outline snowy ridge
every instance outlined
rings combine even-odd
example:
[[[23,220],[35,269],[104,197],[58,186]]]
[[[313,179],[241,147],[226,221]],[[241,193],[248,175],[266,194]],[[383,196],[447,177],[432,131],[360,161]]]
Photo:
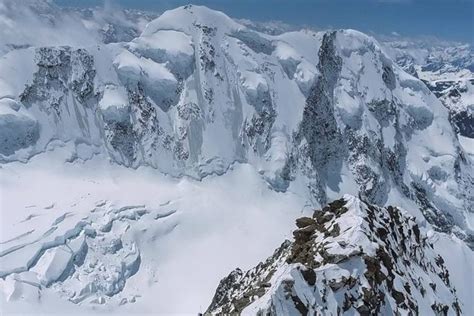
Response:
[[[394,207],[381,208],[366,203],[352,196],[345,195],[343,199],[334,201],[321,210],[315,210],[313,217],[303,217],[296,220],[298,229],[294,231],[294,242],[285,241],[269,259],[245,273],[238,269],[221,281],[207,314],[227,314],[238,313],[244,315],[269,314],[276,315],[312,315],[329,314],[368,315],[374,313],[385,315],[402,313],[458,315],[464,313],[469,314],[472,308],[469,299],[460,302],[460,297],[468,298],[471,289],[456,289],[450,278],[450,272],[442,256],[438,254],[433,245],[434,236],[430,236],[406,212]]]

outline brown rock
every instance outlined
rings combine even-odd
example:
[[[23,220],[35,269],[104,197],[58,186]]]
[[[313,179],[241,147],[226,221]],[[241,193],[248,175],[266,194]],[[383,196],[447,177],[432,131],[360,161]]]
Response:
[[[303,217],[296,219],[296,226],[299,228],[303,228],[311,225],[316,224],[316,222],[313,218],[307,217]]]

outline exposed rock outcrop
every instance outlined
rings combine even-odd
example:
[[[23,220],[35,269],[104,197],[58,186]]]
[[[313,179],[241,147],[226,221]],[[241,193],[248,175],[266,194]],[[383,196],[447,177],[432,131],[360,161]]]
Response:
[[[334,201],[321,210],[316,210],[312,218],[306,217],[297,219],[293,242],[285,241],[269,259],[246,272],[237,269],[220,283],[207,314],[290,315],[306,315],[341,314],[345,315],[404,314],[418,315],[431,314],[458,315],[462,313],[462,308],[442,257],[435,250],[424,232],[412,217],[396,207],[381,208],[367,203],[357,198],[347,195],[342,199]]]

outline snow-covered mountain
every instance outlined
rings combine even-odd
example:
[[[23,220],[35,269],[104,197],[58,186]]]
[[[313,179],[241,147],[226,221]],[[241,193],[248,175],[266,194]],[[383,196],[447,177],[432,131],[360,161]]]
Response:
[[[214,173],[221,174],[234,162],[248,162],[255,166],[276,190],[285,190],[293,179],[300,178],[307,183],[315,202],[324,203],[344,191],[355,194],[360,191],[375,203],[382,204],[400,196],[423,203],[423,211],[440,218],[437,225],[444,229],[457,225],[467,232],[471,232],[468,170],[471,165],[448,120],[448,112],[423,83],[402,71],[383,52],[373,39],[354,31],[342,31],[326,33],[292,32],[273,37],[248,30],[221,13],[203,7],[187,6],[165,13],[148,25],[141,36],[128,43],[79,48],[67,46],[15,49],[2,57],[2,99],[4,115],[2,133],[5,138],[0,149],[3,161],[24,160],[45,150],[53,142],[73,142],[76,147],[69,160],[86,159],[97,153],[108,155],[112,161],[127,166],[149,165],[174,175],[188,175],[198,178]],[[21,76],[12,83],[11,72],[21,72]],[[437,144],[428,140],[437,138]]]
[[[473,144],[471,140],[474,136],[474,94],[473,90],[474,78],[474,51],[471,45],[462,43],[451,42],[434,39],[404,39],[390,37],[382,39],[382,45],[389,55],[394,60],[407,72],[421,79],[449,110],[451,122],[459,136],[460,142],[464,144],[464,148],[472,148]],[[468,154],[473,154],[471,149]]]
[[[443,96],[434,94],[424,82],[406,72],[374,38],[353,30],[318,32],[306,30],[267,34],[240,23],[222,13],[199,6],[189,5],[165,12],[144,26],[155,15],[136,12],[62,10],[47,1],[7,1],[0,3],[0,148],[2,204],[2,239],[0,243],[0,276],[10,311],[16,309],[25,296],[36,302],[43,296],[50,302],[80,308],[118,309],[135,312],[149,311],[160,293],[158,312],[194,312],[209,303],[216,282],[237,264],[248,268],[268,254],[291,230],[291,222],[298,215],[349,193],[377,206],[395,205],[408,210],[427,231],[436,230],[442,244],[463,245],[462,239],[472,247],[474,202],[472,171],[472,136],[461,131]],[[197,264],[200,275],[179,274],[195,257],[209,258]],[[268,225],[269,235],[251,246],[268,216],[276,216]],[[459,247],[467,253],[459,266],[469,271],[471,249]],[[177,304],[181,296],[165,288],[170,286],[189,296],[188,304]],[[229,244],[236,244],[242,253],[229,253]],[[138,287],[146,282],[150,295],[140,293]],[[466,290],[458,296],[465,306]],[[19,196],[30,191],[28,199]]]
[[[389,55],[401,66],[408,72],[421,78],[428,81],[464,77],[471,77],[474,70],[474,51],[470,44],[442,40],[434,38],[420,38],[416,39],[397,36],[381,36],[380,41]]]
[[[423,231],[408,213],[395,207],[380,208],[366,203],[355,197],[347,195],[342,199],[337,200],[320,210],[316,210],[312,217],[301,217],[296,220],[297,229],[293,232],[294,242],[286,241],[265,261],[245,272],[237,268],[220,282],[207,314],[278,315],[374,315],[414,314],[427,315],[456,315],[472,313],[472,306],[460,304],[460,293],[472,293],[472,283],[465,284],[468,288],[458,291],[455,280],[464,277],[456,268],[450,256],[463,255],[462,245],[450,249],[448,256],[442,256],[432,242],[438,238],[438,233]],[[462,301],[469,303],[469,297],[464,297]]]

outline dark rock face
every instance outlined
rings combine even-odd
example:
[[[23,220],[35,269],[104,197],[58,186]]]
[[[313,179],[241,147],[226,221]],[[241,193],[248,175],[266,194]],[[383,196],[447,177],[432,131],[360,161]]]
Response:
[[[365,315],[406,313],[410,315],[428,313],[461,314],[461,308],[442,257],[436,253],[427,238],[413,218],[406,215],[396,207],[380,208],[346,195],[345,199],[337,200],[320,210],[315,211],[313,217],[304,217],[297,219],[293,243],[285,242],[266,262],[244,273],[239,268],[220,282],[213,301],[206,314],[237,314],[246,308],[261,315],[280,315],[295,314],[308,315],[331,314],[355,314]],[[262,287],[262,279],[271,282]]]
[[[374,100],[368,104],[368,109],[375,117],[380,124],[385,127],[392,123],[396,117],[396,106],[392,101],[386,100],[378,101]]]
[[[334,42],[338,32],[324,34],[319,54],[319,61],[318,68],[321,74],[316,80],[307,100],[299,130],[295,138],[296,150],[289,162],[289,170],[304,166],[311,165],[311,169],[304,170],[311,178],[310,190],[321,204],[325,204],[327,199],[325,190],[326,186],[337,191],[343,162],[347,161],[357,183],[361,194],[371,202],[381,205],[385,203],[392,181],[400,186],[400,191],[408,195],[410,190],[403,182],[403,174],[405,166],[406,150],[403,145],[403,132],[409,130],[398,121],[398,105],[392,100],[373,100],[367,104],[368,110],[376,119],[381,127],[394,126],[396,130],[395,141],[396,154],[392,149],[386,147],[382,138],[375,138],[361,128],[361,122],[347,125],[344,130],[340,130],[336,117],[333,95],[342,70],[342,60],[335,48]],[[381,60],[384,64],[381,79],[389,89],[393,90],[396,85],[396,79],[392,67],[387,60]],[[411,128],[422,128],[418,121],[413,123]]]
[[[386,163],[382,154],[385,149],[381,141],[370,140],[369,137],[351,129],[347,129],[345,133],[348,141],[349,155],[348,160],[352,166],[356,181],[360,187],[361,194],[371,202],[379,204],[383,204],[390,188],[387,182],[391,175],[383,168]],[[372,167],[374,164],[382,167],[378,170]],[[398,159],[403,159],[403,156],[398,156]]]
[[[246,121],[244,129],[246,137],[252,148],[256,153],[263,154],[269,149],[270,145],[271,129],[275,120],[276,116],[275,111],[272,106],[271,100],[268,95],[268,98],[262,98],[260,102],[262,103],[260,108],[252,117],[250,121]]]
[[[32,84],[26,87],[19,99],[28,107],[36,103],[40,105],[42,110],[60,117],[62,111],[66,108],[64,105],[66,97],[70,91],[77,101],[86,106],[94,106],[97,100],[93,94],[94,90],[94,79],[96,72],[94,66],[94,58],[84,49],[75,49],[66,46],[62,47],[44,47],[36,49],[36,62],[39,69],[34,75]]]
[[[387,65],[385,65],[384,67],[383,65],[383,70],[382,79],[389,89],[393,90],[396,86],[396,80],[395,75],[391,66]]]
[[[378,64],[377,72],[386,89],[383,94],[371,100],[366,98],[365,92],[353,86],[359,84],[357,80],[348,80],[346,74],[359,70],[362,74],[365,69],[351,68],[344,62],[349,53],[338,46],[343,37],[338,31],[324,34],[319,53],[318,76],[307,99],[301,122],[293,140],[294,147],[288,158],[282,178],[289,182],[293,179],[293,175],[301,172],[307,176],[307,183],[312,197],[320,204],[325,204],[327,199],[327,191],[338,191],[341,181],[341,169],[344,164],[349,168],[356,183],[361,197],[371,203],[382,205],[386,203],[391,190],[396,189],[407,198],[416,201],[425,214],[431,214],[427,218],[438,230],[449,231],[455,228],[460,218],[449,217],[442,209],[459,207],[443,205],[436,196],[436,192],[430,187],[429,182],[448,182],[450,177],[431,168],[427,173],[429,178],[426,182],[415,178],[406,177],[409,173],[407,155],[410,150],[407,146],[414,134],[431,127],[434,123],[434,114],[429,108],[408,103],[398,96],[397,85],[406,86],[421,93],[428,93],[428,89],[418,81],[405,81],[397,77],[391,61],[370,46],[349,52],[357,56],[371,58]],[[459,125],[458,130],[463,129],[463,133],[469,132],[469,118],[463,118],[464,111],[451,113],[450,119],[453,125]],[[344,98],[334,97],[342,86],[347,93],[349,100],[356,100],[351,113],[344,111]],[[470,181],[464,176],[459,176],[457,182],[460,188],[468,188]],[[465,202],[465,211],[472,208],[470,198],[461,197]],[[368,124],[374,118],[377,122]],[[459,162],[459,166],[467,164]]]
[[[205,25],[195,23],[194,26],[202,30],[203,37],[202,42],[199,49],[199,55],[201,70],[205,70],[207,72],[214,72],[216,65],[214,59],[216,52],[214,45],[212,43],[212,39],[216,32],[216,28]],[[207,101],[211,102],[210,100]]]
[[[124,117],[109,119],[104,118],[104,131],[107,143],[112,148],[111,152],[120,156],[115,158],[121,163],[127,166],[134,166],[145,161],[149,160],[151,154],[158,151],[158,149],[167,152],[177,161],[186,161],[189,157],[189,153],[183,143],[186,139],[187,135],[187,131],[183,130],[180,135],[171,135],[163,130],[158,119],[157,108],[150,100],[141,85],[137,84],[135,87],[128,90],[128,99],[129,113]],[[179,108],[179,115],[188,119],[193,119],[194,116],[200,113],[190,104]]]
[[[234,36],[233,37],[237,38],[247,45],[249,48],[258,53],[262,53],[267,55],[271,55],[274,49],[273,44],[268,40],[262,37],[257,33],[251,31],[245,30],[241,30],[230,35]]]
[[[451,124],[457,133],[465,137],[474,138],[474,114],[467,107],[468,104],[463,104],[464,100],[462,99],[462,95],[467,92],[466,82],[453,80],[442,80],[431,82],[425,80],[423,81],[430,90],[436,95],[449,111],[450,116],[449,117]]]
[[[108,135],[107,138],[113,148],[122,155],[123,158],[127,165],[131,165],[135,158],[135,150],[136,136],[132,126],[131,122],[112,122],[110,123],[106,123],[105,128]]]
[[[245,273],[238,269],[233,271],[225,278],[221,280],[215,294],[211,304],[208,308],[205,314],[211,314],[215,309],[220,309],[222,313],[227,315],[232,314],[238,314],[247,306],[251,303],[255,296],[260,297],[264,294],[270,285],[269,281],[277,267],[288,253],[291,245],[290,241],[285,241],[274,253],[273,255],[264,262],[259,263],[254,269]],[[239,293],[245,293],[242,295]],[[248,280],[249,282],[243,281]]]
[[[334,41],[336,36],[336,32],[331,32],[324,35],[319,54],[319,61],[318,68],[321,74],[314,85],[311,90],[304,109],[303,116],[295,141],[296,145],[300,147],[297,157],[304,165],[304,160],[308,159],[313,169],[307,171],[315,178],[313,188],[320,202],[324,204],[326,200],[326,195],[324,189],[326,181],[329,177],[338,177],[345,152],[343,145],[344,143],[341,132],[338,127],[334,114],[333,93],[342,65],[342,59],[335,53]]]
[[[36,111],[40,114],[25,116],[20,113],[13,119],[5,120],[4,124],[15,123],[6,129],[11,131],[4,135],[9,139],[3,139],[3,144],[0,148],[2,155],[13,155],[16,150],[35,145],[41,136],[42,130],[40,125],[37,121],[36,115],[41,116],[53,124],[62,125],[62,129],[72,128],[66,125],[72,121],[80,127],[79,137],[86,139],[90,136],[90,128],[89,124],[94,118],[89,121],[82,116],[85,112],[93,113],[97,108],[98,97],[94,90],[94,82],[96,74],[93,56],[84,49],[76,49],[66,46],[59,47],[40,47],[35,50],[35,59],[37,70],[33,75],[32,80],[25,88],[18,98],[22,105],[28,110]],[[58,132],[53,138],[68,140],[67,133]]]
[[[14,154],[17,150],[28,147],[36,143],[39,137],[39,126],[37,122],[27,117],[19,117],[15,115],[3,115],[0,121],[0,154],[8,156]]]
[[[470,138],[474,138],[474,114],[466,110],[461,110],[463,111],[454,112],[456,111],[450,112],[450,119],[457,132],[461,135]]]

